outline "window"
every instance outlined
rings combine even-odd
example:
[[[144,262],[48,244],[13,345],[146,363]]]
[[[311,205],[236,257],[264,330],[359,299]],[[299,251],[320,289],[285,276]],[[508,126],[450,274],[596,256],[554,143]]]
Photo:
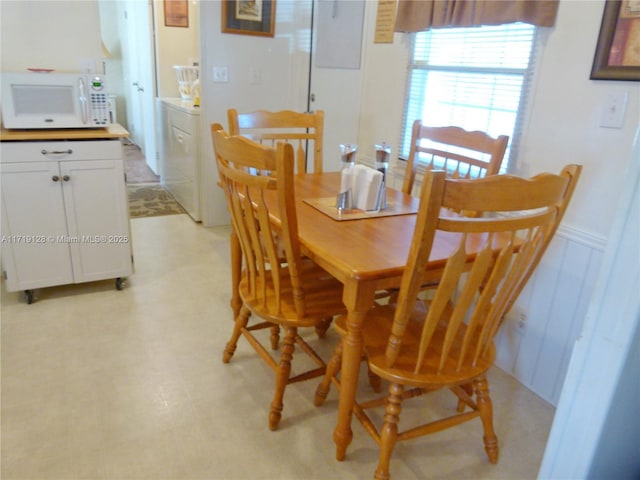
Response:
[[[529,24],[517,23],[497,26],[434,29],[414,34],[409,69],[407,95],[401,142],[400,157],[407,157],[410,147],[412,125],[415,119],[421,119],[423,124],[433,126],[457,125],[467,130],[482,130],[493,136],[508,135],[510,139],[501,170],[506,171],[512,151],[517,142],[530,80],[530,67],[533,63],[536,27]]]

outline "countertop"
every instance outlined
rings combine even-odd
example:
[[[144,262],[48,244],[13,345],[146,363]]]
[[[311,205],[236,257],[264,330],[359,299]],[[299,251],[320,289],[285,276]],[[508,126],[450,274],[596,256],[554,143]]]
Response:
[[[51,140],[92,140],[125,138],[129,136],[129,132],[118,124],[112,124],[106,127],[102,128],[70,129],[54,129],[50,130],[44,129],[22,130],[20,129],[8,130],[3,127],[0,130],[0,141],[28,141]]]
[[[200,107],[194,107],[192,100],[184,100],[180,97],[163,97],[158,99],[158,100],[192,115],[200,115]]]

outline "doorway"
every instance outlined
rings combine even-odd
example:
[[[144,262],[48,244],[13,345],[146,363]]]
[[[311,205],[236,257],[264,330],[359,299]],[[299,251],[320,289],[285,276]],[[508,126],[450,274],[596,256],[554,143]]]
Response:
[[[103,41],[104,70],[107,78],[109,93],[114,96],[116,116],[116,121],[125,127],[130,133],[129,140],[140,148],[150,169],[158,175],[154,103],[156,95],[156,58],[154,44],[154,4],[151,0],[143,1],[128,0],[115,2],[108,0],[100,0],[99,5],[101,30]]]

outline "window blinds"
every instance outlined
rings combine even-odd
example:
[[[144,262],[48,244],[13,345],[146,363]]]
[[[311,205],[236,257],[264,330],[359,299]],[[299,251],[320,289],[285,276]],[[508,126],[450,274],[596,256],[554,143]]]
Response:
[[[524,112],[520,106],[526,98],[530,76],[528,74],[533,57],[532,52],[535,42],[536,26],[519,23],[506,25],[463,28],[434,29],[414,34],[408,77],[407,98],[403,123],[400,155],[406,157],[409,152],[413,120],[421,119],[423,124],[433,126],[456,125],[468,130],[482,130],[495,137],[502,134],[510,136],[510,144],[501,170],[506,171],[512,144],[517,141],[519,118]]]

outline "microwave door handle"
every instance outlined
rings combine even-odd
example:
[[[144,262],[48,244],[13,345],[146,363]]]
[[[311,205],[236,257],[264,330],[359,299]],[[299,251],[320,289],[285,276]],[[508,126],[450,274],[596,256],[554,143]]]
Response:
[[[81,105],[81,109],[83,125],[87,123],[88,113],[88,107],[84,80],[80,77],[78,82],[79,88],[79,100]]]

